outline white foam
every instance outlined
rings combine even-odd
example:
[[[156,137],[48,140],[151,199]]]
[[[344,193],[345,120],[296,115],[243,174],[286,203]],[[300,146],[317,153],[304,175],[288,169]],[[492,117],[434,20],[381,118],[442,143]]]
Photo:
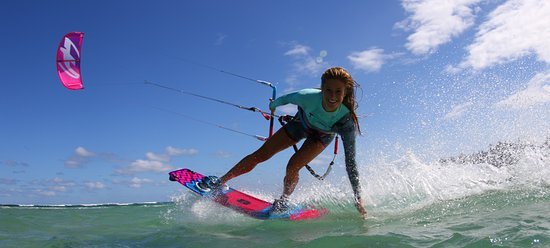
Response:
[[[441,164],[436,158],[432,162],[423,160],[412,151],[408,151],[398,159],[390,160],[379,159],[375,164],[359,164],[363,198],[368,208],[383,212],[399,212],[419,209],[436,202],[456,199],[494,191],[524,189],[539,189],[548,191],[550,183],[550,155],[547,151],[540,149],[528,149],[521,153],[519,162],[515,164],[498,168],[486,163],[466,163],[462,164],[454,163]],[[317,203],[351,209],[353,198],[353,193],[344,168],[341,164],[326,181],[301,182],[296,192],[292,197],[295,201]]]

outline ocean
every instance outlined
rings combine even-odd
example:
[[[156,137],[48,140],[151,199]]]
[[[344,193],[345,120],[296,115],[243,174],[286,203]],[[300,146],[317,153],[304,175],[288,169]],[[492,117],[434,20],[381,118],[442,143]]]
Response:
[[[324,182],[307,183],[297,190],[294,200],[300,202],[309,202],[329,209],[329,214],[321,219],[295,222],[278,220],[263,221],[250,218],[201,198],[187,191],[173,197],[173,201],[160,203],[105,204],[40,206],[36,205],[1,205],[0,210],[0,247],[245,247],[550,247],[550,155],[547,150],[525,149],[514,163],[499,167],[484,162],[462,161],[444,162],[440,161],[424,162],[411,153],[392,161],[382,162],[377,166],[361,167],[364,194],[369,217],[366,221],[361,219],[351,202],[350,187],[345,176],[335,174]],[[261,197],[271,196],[272,192],[248,191]]]

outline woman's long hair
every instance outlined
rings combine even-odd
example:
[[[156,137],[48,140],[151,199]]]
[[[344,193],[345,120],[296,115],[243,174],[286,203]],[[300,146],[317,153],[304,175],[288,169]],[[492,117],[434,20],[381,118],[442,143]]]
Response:
[[[344,69],[340,67],[335,67],[327,69],[322,75],[321,80],[321,87],[322,89],[326,81],[332,79],[339,80],[345,83],[346,91],[345,96],[343,100],[343,104],[350,110],[350,114],[354,122],[358,132],[361,133],[357,116],[355,111],[357,108],[357,102],[355,96],[355,88],[359,86],[348,72]]]

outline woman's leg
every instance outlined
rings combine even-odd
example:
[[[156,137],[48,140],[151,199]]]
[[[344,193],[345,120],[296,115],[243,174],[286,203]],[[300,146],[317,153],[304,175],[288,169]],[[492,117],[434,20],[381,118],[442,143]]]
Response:
[[[326,147],[319,141],[312,139],[307,138],[300,148],[291,158],[288,163],[286,170],[286,175],[284,179],[284,183],[283,198],[290,196],[293,192],[299,180],[299,173],[300,169],[310,162],[322,152]]]
[[[221,183],[224,184],[228,181],[236,177],[249,172],[254,168],[257,164],[267,160],[277,153],[297,143],[297,142],[290,138],[284,129],[285,128],[280,128],[277,132],[266,141],[259,149],[245,157],[224,175],[220,179]]]

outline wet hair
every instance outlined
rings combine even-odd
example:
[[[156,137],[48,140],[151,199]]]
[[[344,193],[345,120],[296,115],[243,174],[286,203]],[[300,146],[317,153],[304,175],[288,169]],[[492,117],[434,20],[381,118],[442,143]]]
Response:
[[[335,79],[333,80],[339,80],[345,83],[346,90],[344,99],[343,100],[343,104],[350,110],[350,114],[354,122],[358,132],[360,133],[360,129],[358,120],[357,115],[355,111],[357,108],[357,102],[355,96],[355,89],[359,86],[349,73],[344,69],[340,67],[333,67],[328,69],[322,74],[321,81],[321,89],[324,85],[327,80]]]

